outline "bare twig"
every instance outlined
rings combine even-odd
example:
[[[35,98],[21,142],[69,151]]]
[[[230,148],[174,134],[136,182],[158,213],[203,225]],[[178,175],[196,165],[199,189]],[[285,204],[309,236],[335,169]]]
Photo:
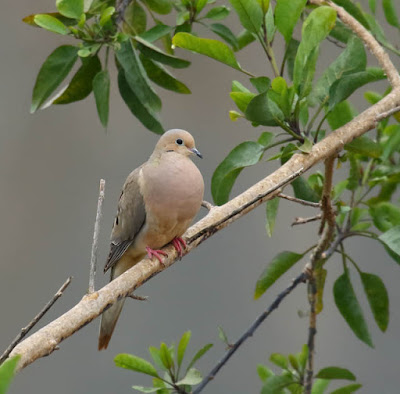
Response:
[[[315,221],[319,220],[322,218],[322,214],[320,212],[320,214],[310,217],[306,218],[296,217],[294,221],[291,225],[292,226],[304,224]]]
[[[321,206],[321,204],[304,200],[298,198],[283,194],[284,193],[279,193],[277,196],[284,199],[301,204],[302,205],[318,208],[322,207]]]
[[[203,200],[201,205],[208,210],[211,211],[212,208],[214,208],[214,205],[209,202],[205,200]]]
[[[236,343],[231,346],[224,356],[203,380],[201,384],[193,391],[193,394],[197,394],[201,392],[210,381],[214,379],[216,375],[238,349],[248,338],[252,336],[257,329],[275,309],[277,309],[283,299],[293,291],[300,283],[304,283],[306,281],[307,277],[306,273],[303,272],[295,278],[289,286],[276,297],[274,301],[254,322],[243,334]]]
[[[377,115],[376,117],[376,121],[378,122],[392,115],[398,113],[396,112],[400,112],[400,106],[395,107],[387,111]]]
[[[320,231],[322,235],[316,247],[311,254],[310,261],[306,266],[305,270],[308,274],[308,295],[310,307],[308,343],[308,360],[306,373],[305,390],[305,394],[311,394],[313,380],[314,362],[314,353],[316,329],[316,297],[317,293],[316,282],[314,272],[317,263],[321,260],[323,251],[331,244],[335,228],[335,213],[332,207],[331,200],[332,185],[335,156],[330,156],[325,161],[325,179],[321,202],[322,215]]]
[[[71,283],[72,277],[69,277],[60,288],[53,297],[35,317],[31,321],[26,327],[22,328],[20,332],[0,357],[0,366],[4,362],[12,351],[25,336],[39,321],[62,295],[65,290],[69,285]]]
[[[135,300],[142,301],[146,301],[148,300],[148,296],[143,296],[137,295],[132,293],[132,294],[127,297],[134,299]]]
[[[120,0],[117,6],[116,12],[117,16],[116,17],[116,23],[119,24],[124,18],[124,16],[126,9],[132,1],[133,0]]]
[[[102,207],[104,199],[105,181],[106,180],[102,179],[100,181],[98,201],[96,217],[94,228],[93,241],[92,246],[90,267],[89,282],[88,294],[95,292],[95,278],[97,261],[98,243],[99,236],[100,232],[100,227],[102,216]]]

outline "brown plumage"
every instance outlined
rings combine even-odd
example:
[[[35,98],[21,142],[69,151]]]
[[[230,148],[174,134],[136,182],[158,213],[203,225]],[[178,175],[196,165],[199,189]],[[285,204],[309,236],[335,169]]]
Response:
[[[187,229],[199,210],[203,199],[204,185],[202,175],[190,158],[194,154],[201,156],[195,145],[193,137],[185,130],[173,129],[165,133],[159,140],[149,160],[130,173],[124,184],[118,205],[117,213],[112,230],[110,252],[104,270],[111,269],[111,281],[144,258],[147,253],[158,258],[156,251],[175,239],[179,239]],[[103,313],[101,321],[98,346],[99,350],[107,348],[125,300],[119,300]]]

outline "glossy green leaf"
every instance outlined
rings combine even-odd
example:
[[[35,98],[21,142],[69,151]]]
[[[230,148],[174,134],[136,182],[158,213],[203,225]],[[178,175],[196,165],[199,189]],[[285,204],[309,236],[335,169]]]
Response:
[[[355,384],[357,383],[345,386],[344,386],[331,392],[330,394],[349,394],[353,393],[363,386],[360,384]]]
[[[228,338],[225,332],[222,327],[218,326],[218,335],[222,342],[224,342],[228,347],[229,345],[229,343]]]
[[[84,0],[56,0],[56,6],[59,12],[63,15],[69,18],[79,19],[84,11]]]
[[[131,89],[125,77],[123,70],[121,70],[118,75],[118,83],[119,89],[121,96],[128,107],[132,113],[145,127],[154,132],[158,134],[163,134],[164,130],[156,113],[152,109],[147,106],[145,106]]]
[[[304,23],[302,29],[302,39],[298,49],[297,54],[295,59],[293,80],[296,90],[301,98],[307,96],[310,90],[315,71],[316,62],[318,57],[319,47],[320,43],[325,39],[335,24],[336,18],[336,12],[331,7],[325,6],[321,6],[311,12]]]
[[[72,19],[66,17],[57,12],[49,12],[51,13],[33,14],[29,15],[23,18],[22,21],[30,26],[39,27],[39,25],[37,25],[35,21],[35,17],[38,15],[48,15],[54,18],[55,18],[61,22],[66,26],[75,25],[76,21]]]
[[[275,256],[271,262],[270,262],[257,281],[255,291],[254,298],[257,299],[262,296],[269,287],[286,272],[297,262],[298,262],[304,255],[288,251],[284,251]]]
[[[34,16],[34,21],[36,25],[41,27],[52,32],[63,35],[67,35],[70,31],[60,20],[50,15],[46,14],[38,14]]]
[[[172,27],[161,24],[157,24],[157,25],[145,32],[139,35],[140,37],[148,42],[154,42],[164,37],[170,33],[173,30]]]
[[[290,42],[294,28],[296,25],[307,2],[307,0],[277,0],[275,10],[275,22],[278,29],[285,39],[286,43]]]
[[[238,44],[238,48],[234,51],[238,51],[242,49],[251,43],[256,40],[255,36],[250,32],[248,30],[244,30],[238,34],[236,38],[237,38]]]
[[[218,23],[215,23],[210,25],[210,29],[216,34],[221,37],[224,41],[231,45],[234,50],[237,50],[239,45],[236,37],[228,27],[222,24]]]
[[[268,378],[265,383],[263,387],[262,386],[261,394],[279,394],[284,393],[284,389],[294,381],[292,376],[288,375],[276,375]]]
[[[312,189],[306,180],[302,177],[297,177],[291,184],[293,188],[294,192],[296,198],[299,198],[308,201],[315,202],[319,202],[320,198],[316,192]]]
[[[165,89],[173,91],[177,93],[184,94],[190,94],[191,92],[189,88],[185,84],[178,80],[161,65],[142,55],[141,54],[140,58],[142,62],[143,66],[146,71],[147,75],[151,81],[164,88]]]
[[[341,379],[355,381],[356,379],[355,375],[347,369],[338,367],[327,367],[322,369],[317,373],[316,377],[322,379]]]
[[[144,2],[148,5],[151,10],[159,14],[164,15],[168,14],[171,12],[172,8],[172,2],[169,0],[144,0]]]
[[[187,368],[187,371],[191,369],[195,363],[207,353],[213,346],[211,343],[206,345],[197,352],[190,363],[189,364]]]
[[[104,128],[106,128],[108,123],[109,111],[110,84],[110,79],[109,75],[108,70],[103,70],[96,74],[96,75],[93,79],[93,91],[96,103],[97,110],[99,118]]]
[[[311,394],[322,394],[326,393],[326,389],[328,386],[330,382],[330,380],[320,379],[315,379],[313,383]]]
[[[327,101],[329,97],[329,89],[335,81],[340,79],[344,75],[362,71],[366,69],[366,55],[363,43],[359,38],[353,36],[348,42],[346,48],[331,64],[325,71],[314,86],[309,99],[310,104],[313,105],[320,104]]]
[[[232,81],[231,90],[234,92],[241,92],[250,93],[250,90],[248,89],[238,81],[234,80]]]
[[[188,67],[191,63],[187,60],[181,59],[175,56],[164,53],[163,51],[151,43],[145,40],[138,36],[133,37],[138,44],[139,50],[146,56],[156,61],[170,66],[176,68],[184,68]]]
[[[379,240],[381,241],[394,252],[398,255],[400,255],[400,225],[399,225],[392,228],[379,236]]]
[[[158,367],[164,370],[167,370],[162,362],[160,355],[160,350],[157,348],[153,346],[150,346],[148,350],[153,360]]]
[[[81,58],[82,62],[82,66],[78,70],[70,82],[66,90],[62,94],[62,95],[55,100],[52,104],[66,104],[77,101],[82,100],[88,96],[93,90],[92,82],[96,74],[101,71],[101,64],[98,56],[92,56],[94,57]]]
[[[366,17],[366,13],[363,12],[362,8],[355,3],[351,0],[334,0],[334,4],[335,3],[342,7],[351,15],[362,24],[365,28],[369,30],[370,27],[368,21]]]
[[[53,51],[43,64],[38,74],[33,91],[31,109],[31,113],[33,113],[40,108],[40,107],[50,96],[65,78],[71,70],[77,59],[78,48],[73,46],[65,45],[59,47]]]
[[[271,80],[267,77],[258,77],[254,78],[250,78],[250,81],[252,84],[256,89],[259,94],[264,93],[269,90],[269,89],[271,86]],[[276,80],[275,78],[274,81]]]
[[[344,100],[336,105],[329,113],[327,117],[328,123],[333,131],[343,126],[353,119],[357,115],[354,109],[348,101]]]
[[[180,367],[182,363],[186,349],[189,343],[191,336],[191,331],[186,331],[182,336],[178,346],[177,353],[177,357],[178,367]]]
[[[196,0],[196,9],[197,13],[200,13],[207,4],[208,2],[208,0]]]
[[[214,201],[217,205],[221,205],[228,201],[230,193],[237,177],[244,168],[256,164],[261,158],[265,148],[258,143],[250,141],[246,141],[235,147],[219,165],[214,172],[211,183],[211,190]]]
[[[274,373],[267,367],[264,365],[261,364],[257,365],[257,372],[262,382],[265,382],[269,377],[274,375]]]
[[[270,92],[266,92],[256,96],[252,99],[247,107],[245,114],[247,119],[258,124],[266,126],[277,126],[284,119],[284,115],[282,111],[274,101],[269,98],[268,93]]]
[[[160,389],[157,387],[147,387],[134,385],[132,388],[140,392],[145,393],[153,393],[158,391]]]
[[[159,353],[161,361],[166,369],[171,369],[174,363],[170,353],[169,349],[166,344],[162,342],[160,348],[160,353]]]
[[[249,103],[255,96],[255,94],[248,92],[231,92],[230,95],[231,98],[242,112],[245,113]]]
[[[383,149],[384,149],[382,157],[382,160],[386,160],[395,152],[399,150],[400,144],[400,125],[392,125],[390,126],[389,126],[391,131],[392,131],[387,141],[383,145]]]
[[[291,81],[293,81],[294,73],[294,68],[295,60],[300,43],[299,41],[292,38],[288,44],[287,43],[288,46],[286,50],[286,57],[287,73]]]
[[[118,354],[114,359],[116,366],[119,367],[132,370],[138,372],[146,374],[151,376],[158,377],[157,372],[153,365],[146,360],[131,354]]]
[[[194,368],[190,368],[184,378],[175,383],[177,384],[175,385],[195,385],[199,384],[202,380],[203,378],[201,372]]]
[[[393,0],[382,0],[382,5],[384,13],[386,19],[389,24],[395,27],[400,28],[400,23],[396,9]]]
[[[131,90],[145,108],[146,108],[151,112],[159,112],[161,108],[161,101],[151,86],[137,52],[133,47],[130,41],[127,41],[121,44],[121,49],[116,52],[116,56],[124,71],[126,80]]]
[[[126,10],[124,16],[124,32],[130,32],[131,35],[140,35],[146,31],[147,23],[147,17],[146,12],[142,6],[138,1],[131,1]]]
[[[6,394],[11,383],[14,377],[16,367],[18,362],[21,357],[22,356],[18,355],[4,361],[0,366],[0,394]]]
[[[252,33],[257,34],[259,33],[262,23],[263,17],[263,13],[261,8],[257,1],[258,0],[229,0],[239,17],[239,19],[243,27]]]
[[[288,360],[283,354],[277,353],[272,353],[270,356],[269,360],[273,363],[279,367],[283,369],[287,369],[288,367]]]
[[[115,7],[107,7],[102,13],[99,21],[99,25],[103,27],[104,26],[111,20],[112,15],[114,15],[115,11]]]
[[[349,157],[350,167],[349,176],[346,188],[352,191],[356,190],[360,183],[361,179],[360,168],[359,163],[356,158],[354,154],[350,154]]]
[[[209,10],[205,16],[203,17],[205,18],[215,20],[220,20],[224,19],[228,16],[230,11],[229,10],[226,6],[218,6]]]
[[[274,138],[274,133],[270,132],[263,132],[260,136],[257,141],[260,145],[263,145],[264,147],[268,147]]]
[[[175,46],[179,47],[210,57],[231,67],[238,70],[241,70],[239,63],[237,61],[233,52],[226,44],[216,40],[201,38],[199,38],[188,33],[179,33],[174,36],[172,41]]]
[[[381,202],[371,206],[369,211],[372,218],[374,224],[380,231],[384,232],[389,230],[395,226],[400,225],[400,208],[393,204],[389,202]]]
[[[342,101],[346,99],[355,91],[361,87],[369,83],[378,81],[386,78],[386,76],[382,69],[378,68],[374,68],[370,67],[363,71],[346,75],[334,82],[329,91],[329,109],[331,109],[337,104]]]
[[[344,146],[344,149],[351,152],[363,155],[374,158],[379,158],[382,153],[382,149],[380,145],[371,139],[364,135],[362,135]]]
[[[387,291],[385,286],[382,280],[379,276],[369,273],[361,272],[360,275],[363,286],[370,306],[374,316],[374,318],[379,328],[384,332],[386,331],[389,321],[389,299]]]
[[[354,290],[347,272],[339,277],[335,282],[333,292],[334,290],[334,297],[336,305],[351,329],[358,338],[369,346],[373,347],[372,341],[370,336],[369,331],[360,306],[355,294]]]
[[[279,204],[279,199],[280,198],[276,197],[272,199],[267,201],[266,206],[266,230],[269,237],[271,237],[274,231],[276,218],[278,210]]]
[[[350,38],[354,36],[354,34],[348,27],[338,20],[337,20],[336,24],[330,32],[329,35],[333,38],[338,41],[346,44],[349,40]]]
[[[376,10],[376,0],[368,0],[368,2],[370,9],[373,14],[375,14]]]

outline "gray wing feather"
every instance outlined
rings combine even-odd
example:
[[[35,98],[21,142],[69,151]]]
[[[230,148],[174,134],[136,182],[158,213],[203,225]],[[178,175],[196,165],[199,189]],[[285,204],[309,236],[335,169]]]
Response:
[[[139,178],[141,166],[132,172],[128,177],[123,187],[118,204],[117,214],[114,223],[111,235],[111,243],[109,255],[103,272],[105,272],[114,265],[122,256],[135,240],[135,238],[145,224],[146,214],[145,206],[139,185]]]

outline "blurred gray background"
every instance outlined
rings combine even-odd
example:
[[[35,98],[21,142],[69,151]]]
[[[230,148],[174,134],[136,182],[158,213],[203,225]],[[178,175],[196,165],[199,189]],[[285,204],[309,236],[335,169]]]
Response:
[[[54,9],[54,0],[8,2],[0,17],[1,62],[0,121],[0,248],[1,252],[0,305],[1,314],[0,349],[4,349],[19,331],[42,307],[70,274],[75,278],[64,295],[40,323],[39,327],[54,319],[79,301],[87,289],[90,254],[99,178],[106,178],[106,195],[101,235],[97,287],[104,285],[109,280],[101,272],[108,251],[110,231],[121,186],[130,171],[148,158],[158,137],[145,129],[130,113],[117,92],[114,73],[113,78],[109,129],[104,132],[97,118],[93,97],[76,104],[52,107],[33,115],[29,114],[31,93],[37,73],[43,61],[56,46],[68,42],[66,38],[24,25],[21,20],[25,15]],[[205,374],[225,352],[224,346],[218,339],[217,326],[222,325],[232,343],[302,268],[303,263],[297,265],[258,301],[252,299],[256,280],[270,259],[281,250],[303,251],[317,241],[317,227],[312,224],[290,228],[293,217],[313,215],[313,210],[281,200],[276,232],[271,240],[265,232],[265,206],[260,207],[211,238],[183,260],[147,283],[137,293],[149,296],[149,302],[127,301],[108,350],[97,352],[98,319],[62,343],[60,350],[28,367],[17,376],[10,390],[11,394],[129,393],[133,384],[150,385],[150,378],[113,366],[113,357],[120,352],[132,353],[149,359],[148,346],[177,341],[184,330],[193,330],[189,353],[209,342],[216,344],[198,366]],[[338,257],[329,260],[324,311],[319,315],[316,348],[316,368],[333,365],[349,368],[363,385],[362,393],[398,393],[400,341],[399,290],[400,270],[378,244],[353,239],[348,251],[366,272],[379,273],[388,287],[391,317],[388,331],[383,335],[374,323],[356,274],[351,272],[371,331],[375,349],[371,349],[356,339],[335,307],[332,296],[332,284],[342,270]],[[183,128],[192,132],[205,159],[196,161],[205,178],[207,200],[211,201],[210,182],[213,170],[232,148],[245,139],[255,140],[265,128],[253,128],[245,121],[230,122],[227,111],[235,108],[229,97],[231,80],[236,79],[248,84],[241,74],[205,57],[182,52],[183,57],[193,61],[192,67],[175,73],[191,87],[193,95],[187,96],[158,90],[163,100],[163,122],[166,128]],[[306,287],[302,286],[296,290],[237,353],[205,391],[211,393],[258,393],[261,387],[256,371],[257,363],[266,363],[271,352],[293,353],[300,350],[307,337],[307,318],[299,318],[298,311],[307,311]],[[258,75],[273,75],[261,49],[254,45],[238,54],[239,60],[246,69]],[[276,163],[264,162],[243,172],[233,191],[235,195],[276,169]],[[338,55],[338,49],[327,42],[322,51],[320,66],[326,66]],[[355,105],[361,111],[366,104],[360,95]],[[231,23],[234,31],[239,32],[237,19],[233,16]],[[282,41],[277,40],[276,53],[281,58]],[[382,93],[385,84],[374,86]]]

